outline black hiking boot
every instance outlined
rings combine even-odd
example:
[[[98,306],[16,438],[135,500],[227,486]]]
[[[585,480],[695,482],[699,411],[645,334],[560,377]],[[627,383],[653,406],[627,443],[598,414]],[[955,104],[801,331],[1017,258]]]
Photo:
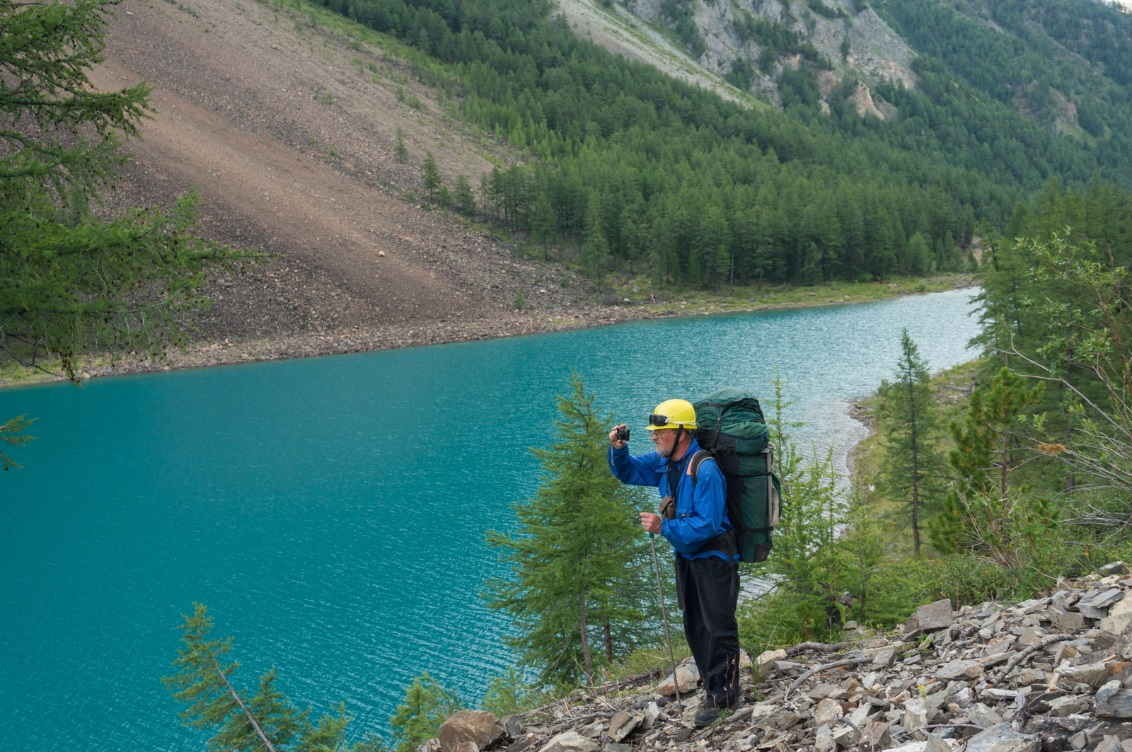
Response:
[[[703,728],[715,722],[720,715],[720,709],[713,705],[709,705],[696,715],[693,723],[696,728]]]

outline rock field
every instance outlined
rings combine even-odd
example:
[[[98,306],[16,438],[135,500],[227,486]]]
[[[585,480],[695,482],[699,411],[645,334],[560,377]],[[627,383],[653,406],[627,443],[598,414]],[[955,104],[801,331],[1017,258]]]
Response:
[[[796,751],[897,750],[901,752],[1054,752],[1069,750],[1132,752],[1132,568],[1116,562],[1095,575],[1077,580],[1063,580],[1044,597],[1019,603],[990,603],[954,610],[947,599],[922,606],[898,633],[874,634],[851,623],[845,625],[843,642],[831,645],[807,643],[762,654],[743,667],[744,703],[734,714],[702,730],[691,723],[703,700],[694,693],[698,675],[690,659],[677,668],[684,693],[676,702],[670,677],[658,684],[654,674],[574,694],[568,699],[500,720],[483,711],[461,711],[447,721],[425,752],[475,752],[492,747],[511,752],[620,752],[673,750]]]

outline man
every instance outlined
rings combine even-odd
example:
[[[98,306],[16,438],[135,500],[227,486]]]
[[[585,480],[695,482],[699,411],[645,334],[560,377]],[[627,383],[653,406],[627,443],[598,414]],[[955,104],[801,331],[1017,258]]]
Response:
[[[644,511],[640,515],[642,527],[650,533],[661,534],[675,549],[676,580],[686,639],[705,684],[706,708],[694,718],[697,728],[709,725],[725,709],[735,708],[740,701],[738,669],[739,642],[735,615],[738,591],[738,555],[727,514],[725,480],[716,462],[705,453],[695,460],[698,464],[694,480],[691,467],[700,447],[691,433],[697,427],[694,407],[686,400],[669,400],[657,406],[647,425],[655,450],[635,457],[629,454],[626,440],[621,438],[624,424],[610,431],[609,467],[622,483],[659,487],[662,516]]]

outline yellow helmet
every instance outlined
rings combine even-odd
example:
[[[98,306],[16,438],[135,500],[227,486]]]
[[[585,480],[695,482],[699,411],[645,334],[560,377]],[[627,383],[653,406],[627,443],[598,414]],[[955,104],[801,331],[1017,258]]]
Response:
[[[657,406],[653,413],[649,415],[647,430],[653,431],[667,429],[686,429],[693,430],[697,427],[694,407],[690,402],[680,399],[672,399],[664,402]]]

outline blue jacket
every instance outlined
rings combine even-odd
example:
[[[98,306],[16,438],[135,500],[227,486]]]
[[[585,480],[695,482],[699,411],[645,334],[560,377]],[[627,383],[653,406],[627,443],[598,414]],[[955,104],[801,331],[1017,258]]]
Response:
[[[698,469],[696,483],[691,480],[689,468],[690,460],[701,447],[694,439],[680,461],[674,463],[678,467],[676,501],[676,518],[671,520],[662,519],[662,535],[670,542],[677,553],[687,559],[698,559],[713,555],[728,560],[728,555],[717,551],[698,552],[707,541],[730,528],[725,502],[726,494],[725,480],[716,462],[712,459],[703,460]],[[669,461],[655,451],[631,457],[627,446],[620,449],[609,446],[609,465],[614,475],[623,483],[658,487],[661,498],[670,495],[667,472]],[[730,560],[738,560],[736,555]]]

